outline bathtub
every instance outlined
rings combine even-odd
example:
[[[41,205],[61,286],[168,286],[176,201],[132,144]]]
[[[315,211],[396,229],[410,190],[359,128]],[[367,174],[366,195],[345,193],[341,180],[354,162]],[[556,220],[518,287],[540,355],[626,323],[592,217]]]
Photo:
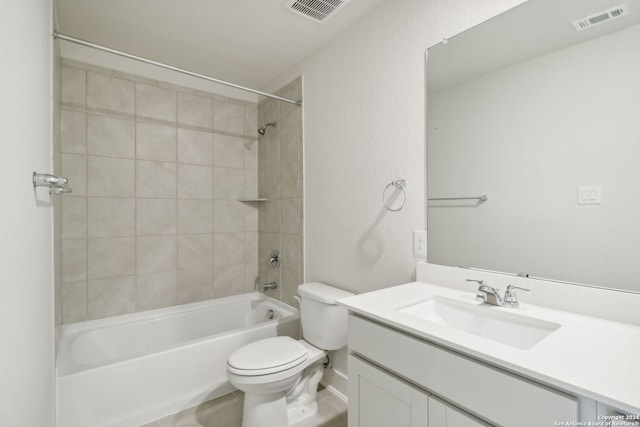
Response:
[[[146,423],[227,393],[234,389],[226,379],[226,360],[233,351],[246,343],[271,336],[288,335],[297,338],[299,334],[299,315],[296,309],[262,294],[256,292],[241,295],[64,326],[61,333],[56,368],[57,396],[57,427],[131,427]]]

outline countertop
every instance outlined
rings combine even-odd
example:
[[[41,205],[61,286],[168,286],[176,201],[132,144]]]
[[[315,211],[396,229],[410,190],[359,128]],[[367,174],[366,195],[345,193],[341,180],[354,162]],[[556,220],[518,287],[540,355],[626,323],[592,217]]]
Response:
[[[412,335],[467,355],[500,368],[548,385],[572,394],[586,397],[634,414],[640,414],[640,327],[632,325],[522,303],[519,309],[491,306],[492,310],[506,311],[512,314],[560,324],[559,328],[529,349],[523,350],[465,332],[402,312],[397,309],[438,296],[472,304],[482,304],[475,300],[475,293],[419,282],[405,284],[341,299],[338,303],[347,307],[350,311],[403,331]]]

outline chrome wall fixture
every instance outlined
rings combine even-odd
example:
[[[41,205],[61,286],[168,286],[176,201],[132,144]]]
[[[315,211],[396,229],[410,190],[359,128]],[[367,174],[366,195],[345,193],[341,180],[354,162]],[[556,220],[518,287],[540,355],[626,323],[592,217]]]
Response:
[[[67,193],[71,193],[72,191],[71,187],[68,186],[68,179],[64,177],[61,177],[49,174],[45,174],[33,172],[32,181],[34,189],[38,187],[49,187],[49,195],[61,195]]]
[[[464,197],[458,197],[436,198],[429,198],[426,200],[431,201],[439,201],[458,200],[479,200],[480,202],[484,202],[488,200],[488,199],[487,195],[480,195],[482,196]]]
[[[270,255],[270,257],[268,261],[268,265],[272,268],[277,269],[279,268],[281,263],[279,251],[277,250],[273,250]]]
[[[266,129],[269,127],[273,127],[275,128],[277,124],[276,122],[270,122],[260,127],[257,131],[260,135],[265,135]]]
[[[404,206],[406,202],[406,180],[402,179],[398,179],[391,182],[384,188],[382,197],[383,203],[386,209],[392,212],[396,212],[401,210]],[[390,207],[386,200],[386,192],[391,186],[402,191],[403,200],[401,204],[398,208],[394,208]]]
[[[278,288],[278,284],[275,280],[274,282],[267,283],[262,285],[261,287],[263,292],[265,292],[269,290],[277,289]]]

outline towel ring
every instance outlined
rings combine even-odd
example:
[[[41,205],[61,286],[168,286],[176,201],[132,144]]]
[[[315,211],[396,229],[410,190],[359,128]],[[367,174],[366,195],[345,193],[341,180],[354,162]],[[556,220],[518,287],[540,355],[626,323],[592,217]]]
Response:
[[[404,179],[400,179],[391,182],[384,188],[382,197],[383,203],[386,209],[392,212],[396,212],[401,210],[404,206],[406,202],[406,182]],[[403,200],[401,206],[395,209],[390,207],[387,203],[385,199],[386,192],[389,187],[394,187],[401,190],[403,195]]]

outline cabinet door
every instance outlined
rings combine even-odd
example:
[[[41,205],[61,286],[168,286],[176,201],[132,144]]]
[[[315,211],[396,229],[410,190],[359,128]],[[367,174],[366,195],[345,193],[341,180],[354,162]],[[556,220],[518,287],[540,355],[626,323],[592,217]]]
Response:
[[[354,356],[349,355],[349,409],[348,414],[350,427],[428,427],[428,395],[395,377]]]
[[[407,378],[419,386],[431,391],[443,399],[477,414],[495,424],[510,427],[531,427],[552,426],[559,420],[577,420],[579,412],[578,401],[575,397],[528,380],[477,361],[456,352],[408,335],[351,314],[349,321],[349,350],[354,354],[362,354],[373,363]]]
[[[488,427],[490,425],[483,422],[437,399],[430,395],[428,403],[429,418],[429,427]]]

